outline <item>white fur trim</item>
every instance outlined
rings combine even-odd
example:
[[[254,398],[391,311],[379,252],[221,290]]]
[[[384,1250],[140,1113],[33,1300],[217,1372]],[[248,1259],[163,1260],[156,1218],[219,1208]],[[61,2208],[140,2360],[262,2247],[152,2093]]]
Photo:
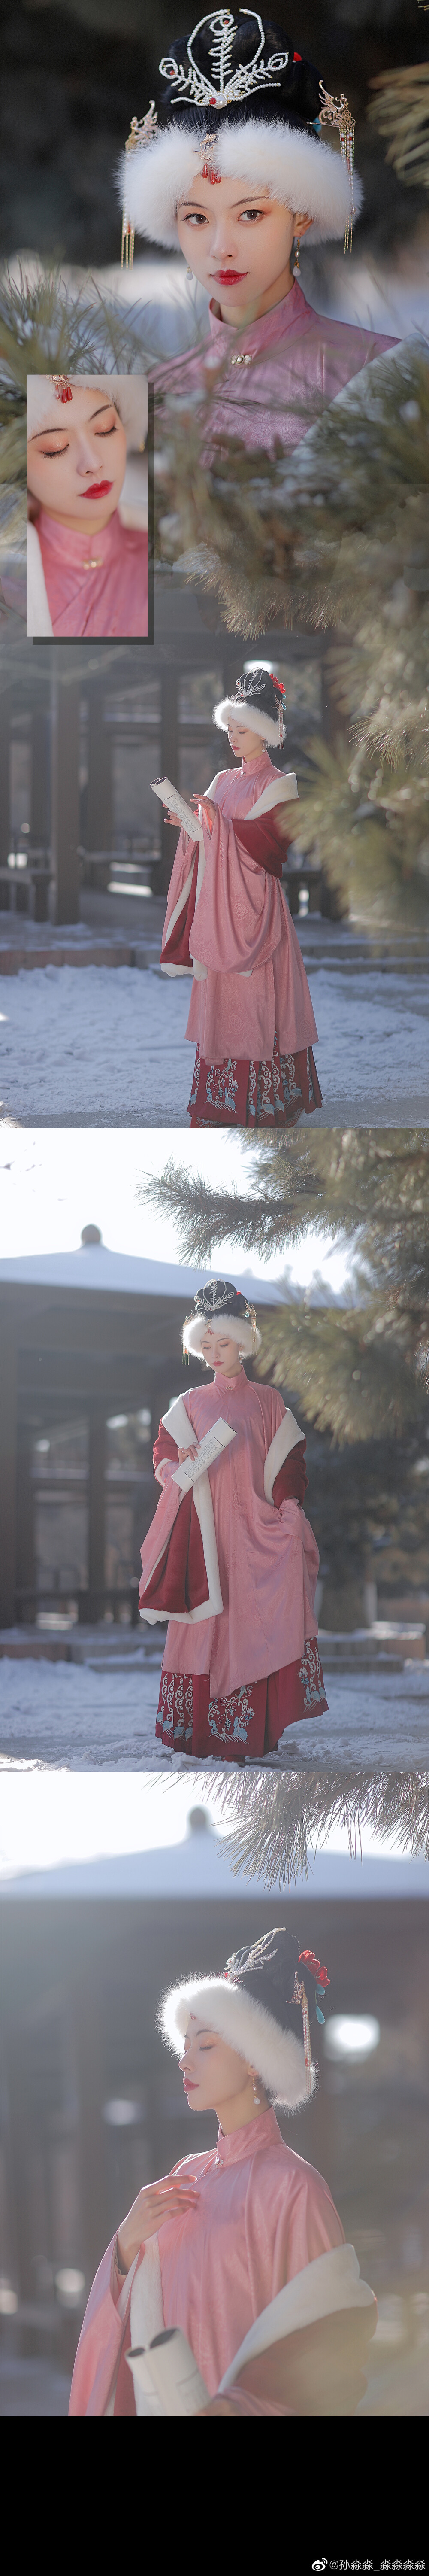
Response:
[[[358,2260],[353,2245],[342,2244],[309,2262],[280,2292],[254,2322],[220,2382],[220,2393],[227,2392],[246,2364],[277,2342],[330,2315],[357,2309],[377,2309],[374,2294],[367,2283],[360,2278]]]
[[[213,720],[217,727],[227,732],[229,722],[236,717],[242,722],[243,728],[255,733],[272,746],[280,747],[282,739],[281,726],[281,719],[273,719],[264,714],[260,707],[253,704],[250,699],[232,698],[225,698],[214,707]]]
[[[312,240],[340,238],[350,218],[351,196],[347,171],[338,150],[306,133],[276,120],[249,118],[218,133],[215,164],[220,176],[242,178],[250,187],[267,187],[272,198],[290,208],[293,213],[307,213],[313,221]],[[138,232],[168,248],[177,247],[177,209],[201,171],[201,139],[174,120],[151,143],[122,156],[119,172],[120,197],[130,222]],[[355,173],[354,202],[356,216],[362,203],[362,184]]]
[[[230,1979],[214,1977],[207,1980],[196,1978],[170,1990],[160,2008],[159,2023],[163,2036],[174,2052],[180,2054],[190,2015],[195,2014],[256,2070],[270,2096],[292,2112],[307,2101],[306,2076],[303,2043],[290,2031],[283,2032],[270,2013],[241,1986],[234,1985]],[[314,2068],[312,2074],[312,2091],[316,2081]]]
[[[99,390],[110,399],[117,399],[121,420],[127,436],[127,447],[139,451],[147,436],[148,414],[148,395],[147,380],[143,375],[135,376],[81,374],[77,371],[68,378],[73,390]],[[30,375],[27,379],[27,439],[33,439],[48,423],[62,429],[68,427],[69,413],[68,406],[63,406],[56,396],[54,386],[48,376]]]
[[[43,567],[41,548],[35,524],[29,523],[27,529],[27,636],[32,637],[53,637],[53,627],[49,607]]]
[[[237,1343],[246,1356],[250,1356],[261,1344],[261,1335],[257,1327],[254,1339],[252,1324],[244,1318],[232,1318],[219,1313],[216,1317],[198,1316],[185,1322],[182,1335],[183,1349],[196,1354],[201,1350],[203,1334],[212,1321],[214,1330],[228,1331],[228,1336]]]
[[[287,1408],[274,1436],[267,1454],[264,1470],[264,1489],[266,1500],[272,1503],[273,1484],[285,1460],[293,1449],[305,1436],[295,1420],[291,1411]]]
[[[178,901],[170,918],[167,929],[167,941],[169,940],[175,925],[178,920],[191,891],[195,860],[195,856],[192,865]],[[164,960],[161,953],[160,966],[169,977],[175,977],[193,974],[192,965],[176,964],[172,961]]]
[[[249,809],[249,813],[246,819],[250,821],[256,820],[261,815],[273,809],[279,804],[298,798],[297,778],[294,772],[285,773],[275,772],[273,778],[253,807]]]
[[[164,1610],[146,1609],[140,1601],[140,1616],[149,1624],[156,1624],[170,1616],[178,1624],[197,1624],[221,1615],[223,1611],[212,1500],[208,1474],[204,1473],[193,1488],[193,1498],[200,1525],[208,1587],[208,1599],[190,1611]],[[177,1397],[163,1419],[163,1425],[180,1448],[190,1448],[196,1436],[182,1397]],[[165,1552],[165,1539],[147,1580],[152,1581],[153,1575]]]

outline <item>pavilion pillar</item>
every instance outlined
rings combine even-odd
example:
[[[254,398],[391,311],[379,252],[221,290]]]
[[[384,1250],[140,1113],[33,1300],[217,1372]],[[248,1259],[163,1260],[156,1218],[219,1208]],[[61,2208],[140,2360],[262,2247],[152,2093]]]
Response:
[[[89,1516],[88,1581],[90,1594],[103,1592],[105,1580],[105,1479],[106,1457],[106,1424],[104,1416],[94,1412],[89,1419],[89,1490],[88,1494]]]
[[[50,840],[50,763],[49,710],[41,706],[31,714],[31,785],[30,828],[31,840],[37,845],[48,849]]]
[[[88,851],[110,851],[112,835],[112,730],[104,720],[105,692],[103,687],[91,685],[88,691],[88,770],[87,815],[85,844]]]
[[[1,1543],[0,1575],[0,1625],[3,1630],[15,1625],[17,1576],[17,1331],[14,1308],[6,1289],[3,1293],[2,1350],[2,1399],[1,1403],[2,1435],[0,1461]]]
[[[12,699],[10,690],[5,688],[0,695],[0,764],[1,786],[0,815],[0,863],[5,866],[10,845],[10,732]]]
[[[17,1527],[16,1550],[16,1581],[18,1591],[31,1590],[36,1584],[35,1522],[35,1490],[32,1472],[33,1451],[31,1438],[25,1435],[18,1439],[17,1454]],[[21,1618],[34,1618],[35,1604],[20,1609]]]
[[[176,666],[168,663],[161,671],[161,758],[160,775],[169,777],[174,785],[179,786],[178,674]],[[162,807],[160,805],[160,867],[156,890],[161,894],[167,894],[171,875],[175,844],[170,825],[166,823]]]
[[[79,895],[80,881],[78,851],[79,839],[79,750],[80,674],[75,652],[64,644],[58,647],[54,662],[51,691],[51,771],[52,787],[51,838],[56,884],[56,920],[59,925],[71,924],[79,920]]]

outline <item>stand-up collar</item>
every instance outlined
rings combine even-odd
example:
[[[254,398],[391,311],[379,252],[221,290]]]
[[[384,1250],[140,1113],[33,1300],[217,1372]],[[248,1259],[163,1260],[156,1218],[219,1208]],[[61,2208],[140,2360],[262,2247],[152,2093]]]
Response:
[[[270,2108],[257,2119],[249,2121],[242,2127],[226,2136],[219,2128],[217,2144],[217,2161],[223,2165],[235,2164],[248,2159],[267,2147],[283,2143],[274,2110]]]
[[[210,332],[219,361],[244,354],[255,359],[262,352],[274,345],[298,324],[304,321],[310,310],[298,282],[294,281],[293,287],[285,297],[260,317],[238,329],[232,324],[227,324],[215,314],[212,302],[209,307]]]
[[[63,526],[42,507],[37,524],[38,536],[60,558],[63,565],[67,563],[82,571],[86,571],[94,565],[105,567],[114,557],[121,545],[122,525],[118,510],[114,511],[109,521],[104,528],[91,535],[84,530],[74,530]]]

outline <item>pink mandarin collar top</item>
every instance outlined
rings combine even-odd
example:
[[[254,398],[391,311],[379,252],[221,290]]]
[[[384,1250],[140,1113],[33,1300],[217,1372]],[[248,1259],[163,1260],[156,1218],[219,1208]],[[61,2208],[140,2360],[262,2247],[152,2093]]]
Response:
[[[193,2208],[164,2223],[158,2236],[164,2327],[182,2327],[210,2394],[214,2394],[252,2324],[282,2288],[316,2258],[344,2242],[343,2230],[328,2187],[318,2172],[283,2141],[274,2110],[270,2109],[226,2137],[219,2130],[217,2148],[187,2156],[173,2171],[198,2183],[198,2199]],[[119,2302],[120,2285],[114,2271],[115,2239],[104,2256],[91,2291],[75,2362],[70,2403],[71,2416],[105,2414],[123,2350],[132,2341],[129,2320],[133,2265],[128,2294]],[[284,2413],[290,2409],[236,2392],[235,2401],[244,2413]],[[114,2413],[130,2410],[126,2365],[117,2389]],[[137,2265],[146,2262],[143,2247]]]
[[[123,525],[117,509],[106,526],[95,535],[63,527],[42,508],[36,523],[48,601],[54,634],[66,636],[148,636],[148,537],[145,531]]]
[[[320,413],[368,362],[396,345],[393,339],[316,312],[308,303],[296,279],[290,291],[277,305],[239,331],[221,320],[214,301],[209,307],[210,342],[175,359],[156,371],[159,390],[201,394],[207,401],[212,373],[213,401],[210,426],[216,435],[240,436],[246,445],[270,449],[278,439],[284,448],[297,446]]]

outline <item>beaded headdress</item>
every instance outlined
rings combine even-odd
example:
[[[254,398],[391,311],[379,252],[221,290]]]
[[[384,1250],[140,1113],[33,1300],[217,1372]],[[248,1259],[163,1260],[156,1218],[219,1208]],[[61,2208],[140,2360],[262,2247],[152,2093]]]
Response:
[[[159,63],[159,88],[143,119],[133,118],[122,165],[123,222],[122,227],[122,261],[132,266],[135,229],[167,246],[177,245],[177,209],[198,174],[214,183],[223,176],[242,176],[254,185],[261,184],[282,203],[311,217],[314,238],[333,238],[344,232],[346,246],[351,240],[353,216],[362,200],[359,181],[354,197],[354,119],[344,92],[336,100],[298,50],[285,44],[284,34],[253,9],[215,9],[197,22],[189,36],[178,39]],[[321,130],[330,123],[339,132],[341,158],[320,145]]]

